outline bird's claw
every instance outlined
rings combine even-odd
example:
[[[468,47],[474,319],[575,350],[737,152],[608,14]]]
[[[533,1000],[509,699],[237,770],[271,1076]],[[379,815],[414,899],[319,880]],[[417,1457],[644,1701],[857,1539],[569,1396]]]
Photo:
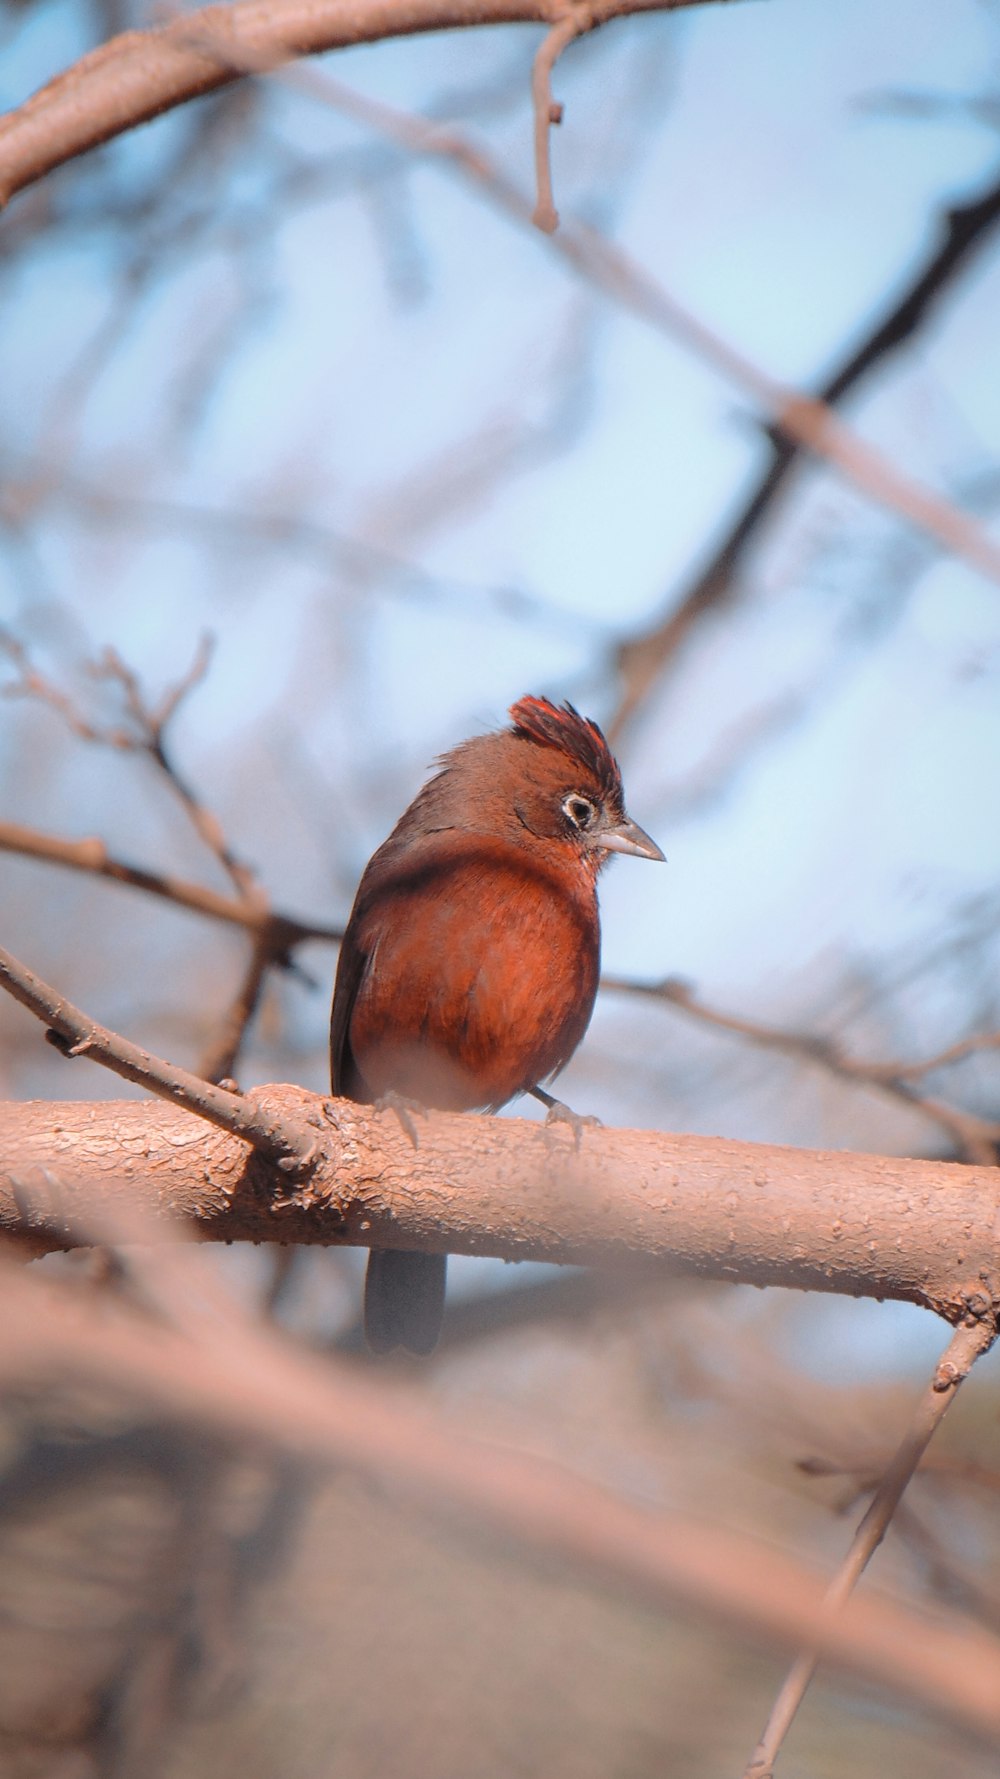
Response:
[[[537,1089],[533,1091],[546,1107],[545,1129],[550,1130],[556,1125],[562,1123],[567,1124],[572,1131],[576,1151],[580,1148],[582,1133],[585,1128],[602,1128],[602,1121],[594,1115],[582,1115],[576,1113],[564,1103],[541,1090]]]
[[[423,1117],[427,1117],[427,1108],[419,1102],[399,1094],[390,1088],[374,1102],[374,1109],[376,1113],[391,1111],[395,1114],[404,1132],[408,1137],[415,1150],[419,1148],[419,1139],[413,1117],[415,1113]]]

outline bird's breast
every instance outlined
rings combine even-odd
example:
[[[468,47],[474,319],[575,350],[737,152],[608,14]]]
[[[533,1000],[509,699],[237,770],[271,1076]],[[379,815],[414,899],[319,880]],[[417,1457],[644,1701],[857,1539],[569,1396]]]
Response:
[[[569,1059],[583,1035],[592,1012],[599,971],[599,925],[594,885],[586,872],[556,869],[521,849],[467,848],[464,854],[453,846],[443,858],[414,861],[414,869],[388,872],[359,911],[359,939],[369,959],[350,1015],[349,1040],[353,1060],[373,1098],[391,1090],[430,1105],[454,1109],[497,1106],[551,1075]]]

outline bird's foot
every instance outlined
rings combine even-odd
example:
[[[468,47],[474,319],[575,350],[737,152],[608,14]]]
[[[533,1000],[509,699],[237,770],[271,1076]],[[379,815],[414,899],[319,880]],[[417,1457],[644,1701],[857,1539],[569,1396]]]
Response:
[[[584,1128],[602,1128],[602,1121],[594,1115],[581,1115],[574,1112],[570,1107],[539,1087],[530,1089],[531,1094],[547,1108],[545,1123],[547,1130],[560,1123],[566,1123],[572,1130],[575,1148],[579,1150]]]
[[[404,1132],[410,1140],[415,1150],[419,1148],[419,1140],[413,1114],[417,1114],[426,1118],[428,1109],[419,1102],[399,1094],[390,1088],[376,1100],[373,1108],[376,1113],[391,1111],[395,1114]]]

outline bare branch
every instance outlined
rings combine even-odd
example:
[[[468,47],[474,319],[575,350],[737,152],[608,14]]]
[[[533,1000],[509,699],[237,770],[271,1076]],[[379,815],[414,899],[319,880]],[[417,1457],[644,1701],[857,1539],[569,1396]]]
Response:
[[[205,916],[244,928],[255,934],[268,931],[272,959],[280,964],[296,945],[309,939],[338,944],[343,935],[342,927],[315,923],[227,896],[205,886],[129,864],[109,854],[103,841],[96,837],[74,840],[52,835],[14,823],[0,822],[0,850],[98,876],[135,888]]]
[[[75,842],[10,823],[0,823],[0,849],[89,873],[142,890],[170,903],[247,930],[252,939],[251,951],[241,984],[216,1036],[203,1055],[198,1073],[213,1083],[233,1074],[238,1054],[259,1003],[269,968],[294,969],[293,955],[297,946],[306,941],[341,942],[343,928],[308,922],[272,909],[263,895],[250,899],[228,897],[206,887],[127,864],[109,855],[102,841],[94,837]]]
[[[285,1085],[264,1086],[241,1098],[187,1077],[210,1100],[216,1129],[179,1108],[143,1102],[5,1104],[0,1172],[0,1231],[29,1236],[38,1251],[80,1245],[80,1219],[97,1204],[145,1205],[163,1226],[192,1221],[202,1239],[408,1248],[629,1270],[657,1267],[664,1272],[914,1302],[955,1321],[990,1309],[1000,1275],[1000,1170],[950,1163],[787,1148],[649,1131],[585,1130],[578,1151],[572,1134],[519,1120],[433,1112],[422,1119],[416,1151],[392,1114]],[[296,1186],[282,1169],[245,1153],[262,1125],[291,1146],[296,1136],[317,1138],[308,1180]]]
[[[1000,1041],[1000,1033],[969,1038],[920,1064],[872,1062],[850,1057],[835,1040],[819,1034],[791,1031],[714,1010],[698,1000],[688,985],[672,977],[658,983],[643,984],[623,978],[603,976],[602,988],[615,992],[641,995],[671,1004],[702,1023],[747,1039],[752,1043],[816,1065],[840,1079],[870,1087],[910,1106],[941,1126],[971,1162],[994,1163],[1000,1136],[1000,1122],[980,1117],[918,1090],[911,1081],[981,1048],[995,1048]]]
[[[553,26],[563,14],[562,0],[446,0],[287,0],[278,8],[262,0],[237,0],[237,4],[211,5],[145,31],[128,31],[93,50],[0,121],[0,208],[20,190],[68,160],[172,108],[237,79],[248,67],[263,73],[296,58],[361,43],[424,32],[519,22]],[[590,0],[591,28],[613,18],[702,4],[705,0]]]
[[[309,939],[338,944],[344,929],[306,921],[271,908],[264,902],[247,903],[198,885],[136,867],[109,856],[100,839],[69,840],[11,823],[0,823],[0,849],[108,878],[142,890],[196,912],[246,928],[254,937],[254,946],[243,981],[218,1037],[203,1060],[203,1074],[214,1081],[232,1072],[240,1038],[257,1005],[268,965],[286,967],[296,946]],[[701,1022],[822,1068],[839,1079],[871,1088],[913,1108],[944,1129],[969,1161],[992,1163],[1000,1137],[1000,1125],[917,1089],[912,1083],[977,1053],[1000,1048],[1000,1032],[973,1034],[919,1062],[879,1061],[851,1057],[837,1041],[822,1034],[786,1030],[712,1009],[698,1000],[689,986],[673,978],[653,984],[605,974],[601,981],[601,991],[637,995],[676,1007]]]
[[[111,681],[121,692],[126,720],[124,727],[102,728],[84,717],[71,698],[34,667],[20,641],[0,629],[0,644],[18,669],[19,677],[2,688],[7,694],[36,698],[54,708],[82,739],[141,755],[148,759],[181,803],[199,838],[213,854],[238,891],[235,920],[253,932],[253,944],[243,984],[225,1018],[223,1028],[208,1053],[206,1073],[214,1080],[231,1074],[271,966],[291,967],[291,947],[308,934],[304,927],[272,913],[267,895],[252,869],[242,862],[228,842],[221,824],[178,769],[167,747],[166,730],[185,698],[206,675],[211,657],[211,639],[203,636],[189,671],[153,705],[135,674],[112,647],[88,668],[94,678]],[[97,843],[85,843],[86,851],[67,843],[52,842],[12,825],[7,830],[16,849],[99,872],[223,918],[233,918],[233,904],[209,892],[110,862]]]
[[[468,23],[467,9],[459,18],[443,12],[442,0],[398,0],[387,13],[386,0],[366,0],[370,11],[347,18],[337,0],[291,0],[277,17],[259,0],[240,0],[234,5],[211,7],[146,33],[128,33],[90,54],[0,123],[0,193],[8,195],[59,162],[154,114],[246,73],[266,72],[297,56],[378,37]],[[656,330],[683,343],[748,393],[778,432],[838,468],[860,490],[1000,585],[1000,548],[968,514],[898,471],[892,463],[844,426],[825,403],[778,383],[696,318],[633,261],[594,231],[579,225],[548,237],[552,247],[576,272]],[[483,191],[496,208],[533,227],[534,207],[483,153],[456,135],[346,91],[337,83],[295,71],[295,85],[323,102],[347,110],[419,153],[444,157]],[[565,22],[564,0],[548,0],[524,11],[505,0],[477,0],[478,23],[529,19],[557,26]],[[663,9],[663,0],[594,0],[589,23],[594,26],[625,13]]]
[[[780,384],[702,322],[624,252],[594,230],[578,224],[548,235],[549,247],[581,277],[659,333],[680,342],[750,396],[775,431],[835,467],[868,498],[891,511],[1000,585],[1000,548],[970,515],[897,470],[893,463],[846,427],[823,401]],[[445,159],[478,187],[495,207],[519,223],[534,226],[534,206],[481,149],[457,134],[362,96],[327,77],[297,68],[283,78],[297,89],[354,116],[419,154]]]
[[[550,147],[550,129],[562,122],[563,108],[552,100],[551,72],[559,57],[575,38],[590,27],[590,11],[576,0],[564,17],[552,26],[536,53],[532,76],[532,88],[537,199],[533,215],[534,224],[544,233],[553,234],[560,222],[553,198]]]
[[[924,1060],[909,1064],[894,1062],[868,1065],[874,1073],[880,1068],[889,1076],[895,1079],[912,1079],[950,1067],[984,1050],[1000,1049],[1000,1031],[990,1031],[970,1035]]]
[[[219,1088],[137,1046],[93,1021],[9,953],[0,949],[0,985],[45,1023],[58,1048],[69,1057],[85,1055],[121,1076],[241,1139],[287,1173],[307,1166],[317,1145],[315,1137],[305,1128],[266,1110],[251,1098]]]
[[[824,1607],[832,1616],[842,1609],[889,1527],[892,1517],[930,1442],[976,1359],[988,1350],[996,1336],[996,1320],[992,1314],[982,1320],[972,1319],[955,1330],[946,1350],[918,1404],[909,1427],[893,1459],[883,1475],[841,1567],[824,1598]],[[780,1690],[758,1746],[745,1771],[744,1779],[772,1779],[774,1762],[819,1663],[819,1650],[812,1648],[804,1651],[797,1659]]]
[[[616,737],[641,706],[654,685],[677,658],[688,637],[706,613],[727,603],[734,595],[741,566],[800,461],[803,447],[800,440],[771,434],[772,457],[737,518],[681,597],[671,599],[669,611],[648,629],[620,644],[616,660],[622,688],[618,706],[608,729]],[[940,239],[901,296],[864,336],[860,343],[815,392],[819,400],[832,408],[898,349],[911,340],[935,310],[943,294],[1000,223],[1000,180],[995,180],[978,197],[945,211],[939,229]]]
[[[450,1534],[466,1515],[513,1540],[524,1553],[567,1564],[574,1571],[657,1607],[683,1606],[779,1641],[816,1641],[826,1658],[863,1677],[900,1690],[931,1710],[995,1743],[1000,1737],[1000,1643],[961,1621],[941,1615],[935,1620],[880,1599],[850,1600],[836,1617],[826,1613],[814,1578],[798,1564],[749,1538],[682,1515],[650,1511],[550,1463],[463,1432],[402,1390],[300,1350],[235,1311],[208,1285],[211,1314],[192,1314],[204,1284],[190,1254],[176,1254],[144,1275],[164,1306],[156,1323],[122,1303],[102,1303],[99,1315],[85,1299],[7,1267],[2,1281],[5,1322],[0,1367],[7,1386],[46,1385],[77,1379],[181,1423],[209,1429],[213,1437],[274,1446],[300,1460],[352,1467],[448,1523]],[[170,1313],[182,1297],[183,1324]]]
[[[107,647],[100,659],[89,668],[93,676],[117,683],[122,689],[126,710],[134,732],[133,749],[145,754],[161,774],[182,805],[201,841],[215,856],[245,903],[253,904],[262,901],[262,893],[252,870],[239,860],[228,843],[219,822],[178,769],[167,747],[166,728],[187,696],[203,681],[210,664],[214,640],[207,634],[201,638],[189,669],[174,686],[167,688],[157,706],[149,702],[134,671],[125,663],[115,648]]]
[[[261,931],[252,946],[249,959],[235,997],[224,1018],[221,1029],[200,1060],[199,1075],[212,1082],[219,1082],[232,1076],[247,1031],[259,1004],[272,958],[267,931]]]
[[[217,819],[206,807],[177,768],[167,748],[166,729],[185,699],[204,678],[211,660],[212,639],[205,634],[200,641],[190,668],[173,687],[168,687],[156,706],[146,696],[135,673],[111,646],[86,669],[92,678],[111,682],[121,691],[126,721],[123,726],[103,727],[88,720],[72,698],[33,665],[24,647],[9,631],[0,630],[0,644],[19,671],[19,677],[3,686],[4,695],[34,698],[50,706],[63,718],[75,734],[86,741],[145,756],[159,772],[181,804],[204,845],[213,853],[245,902],[252,904],[264,901],[254,873],[238,859],[227,842]]]

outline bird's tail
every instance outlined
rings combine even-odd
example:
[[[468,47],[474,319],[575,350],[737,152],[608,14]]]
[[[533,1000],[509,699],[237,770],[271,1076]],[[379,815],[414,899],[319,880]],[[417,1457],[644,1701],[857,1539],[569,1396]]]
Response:
[[[385,1353],[401,1347],[418,1354],[428,1354],[434,1349],[440,1334],[444,1310],[447,1257],[440,1254],[374,1249],[369,1254],[365,1285],[364,1326],[367,1344],[375,1353]]]

